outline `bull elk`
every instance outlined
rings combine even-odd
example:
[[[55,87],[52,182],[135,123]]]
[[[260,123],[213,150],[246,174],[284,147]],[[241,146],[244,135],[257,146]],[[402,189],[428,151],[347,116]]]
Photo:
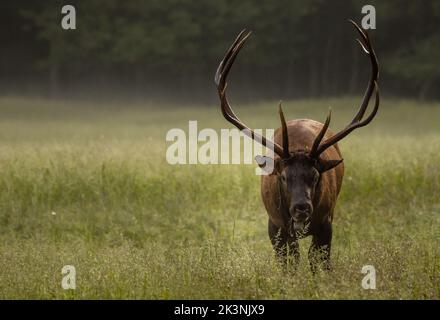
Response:
[[[275,131],[273,141],[256,133],[242,122],[233,111],[226,97],[227,77],[237,56],[251,33],[244,30],[238,35],[218,67],[215,78],[223,116],[231,123],[246,134],[274,152],[273,159],[266,156],[256,156],[256,162],[264,170],[268,161],[272,161],[273,169],[261,178],[261,195],[268,214],[268,233],[277,256],[285,262],[292,257],[295,266],[299,259],[299,249],[298,240],[307,236],[313,237],[309,252],[309,259],[312,271],[316,270],[318,260],[325,269],[330,269],[330,256],[333,214],[338,195],[341,189],[344,172],[343,158],[337,143],[356,129],[368,125],[376,115],[379,107],[379,90],[378,86],[379,66],[369,35],[353,21],[349,20],[361,37],[357,41],[368,56],[371,64],[371,76],[360,107],[352,121],[342,130],[335,134],[329,129],[331,109],[324,124],[310,119],[285,120],[280,103],[279,110],[281,127]],[[375,93],[375,104],[371,113],[364,118],[372,94]]]

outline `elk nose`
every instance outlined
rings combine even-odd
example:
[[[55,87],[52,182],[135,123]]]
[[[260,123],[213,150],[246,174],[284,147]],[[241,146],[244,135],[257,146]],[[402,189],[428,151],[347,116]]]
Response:
[[[310,204],[306,202],[302,202],[304,203],[299,203],[294,205],[294,211],[301,214],[309,214],[311,212],[312,208]]]

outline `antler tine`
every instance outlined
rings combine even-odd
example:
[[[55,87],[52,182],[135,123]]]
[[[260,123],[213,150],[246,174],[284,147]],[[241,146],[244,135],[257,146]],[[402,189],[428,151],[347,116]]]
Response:
[[[364,32],[362,28],[360,27],[359,26],[354,20],[350,19],[347,20],[353,25],[360,35],[365,42],[367,42],[367,36]]]
[[[233,117],[236,122],[238,118],[230,107],[225,95],[225,93],[227,86],[226,80],[233,63],[241,48],[246,40],[250,36],[250,32],[243,36],[247,29],[243,29],[236,38],[231,46],[226,53],[225,56],[218,66],[215,77],[215,82],[217,86],[219,93],[220,98],[222,102],[222,113],[229,122]]]
[[[282,129],[282,140],[283,154],[283,158],[287,158],[290,156],[289,151],[289,141],[287,127],[281,104],[281,102],[280,100],[279,107],[279,113]]]
[[[283,148],[278,144],[265,138],[265,137],[256,133],[242,122],[238,118],[233,111],[226,97],[226,92],[227,84],[226,80],[230,70],[238,54],[248,38],[251,34],[251,32],[246,32],[246,30],[242,30],[236,38],[232,45],[226,53],[224,59],[220,62],[215,75],[215,81],[221,103],[221,111],[226,120],[230,122],[240,130],[243,130],[243,133],[259,142],[263,145],[272,150],[281,157],[283,156]]]
[[[361,29],[353,20],[348,20],[355,28],[360,35],[363,41],[356,39],[359,44],[365,53],[369,56],[371,63],[371,74],[368,86],[365,92],[362,103],[356,115],[353,119],[350,125],[359,121],[362,119],[365,113],[370,99],[373,93],[374,87],[374,81],[378,80],[378,76],[379,68],[377,58],[373,48],[371,42],[368,32]]]
[[[310,152],[311,157],[316,157],[320,155],[318,153],[317,155],[318,148],[324,136],[328,129],[331,119],[331,108],[329,108],[329,112],[326,119],[325,123],[321,129],[319,133],[315,139]]]
[[[223,60],[220,64],[219,69],[222,65],[219,77],[219,90],[222,89],[221,95],[226,99],[225,92],[227,85],[226,80],[230,70],[238,54],[243,46],[245,42],[251,34],[250,32],[243,36],[246,30],[243,30],[234,42],[233,46],[229,49],[225,57],[228,60]],[[227,102],[224,106],[227,113],[238,121],[239,121],[237,117],[228,103]]]
[[[224,87],[226,83],[226,78],[231,67],[239,51],[248,37],[250,36],[251,32],[249,32],[244,36],[246,29],[243,29],[236,38],[231,46],[226,53],[225,56],[219,65],[215,77],[215,81],[216,85],[221,85]],[[227,67],[228,65],[229,63],[229,67]]]

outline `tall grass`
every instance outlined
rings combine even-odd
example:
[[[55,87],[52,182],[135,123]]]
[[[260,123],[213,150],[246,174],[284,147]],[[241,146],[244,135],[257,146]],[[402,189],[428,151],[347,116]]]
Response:
[[[255,165],[194,165],[172,166],[165,161],[165,134],[171,127],[187,128],[188,120],[198,120],[199,129],[229,127],[216,108],[177,108],[158,106],[112,106],[2,98],[0,104],[0,222],[0,298],[151,298],[155,299],[196,298],[328,299],[337,298],[409,299],[440,298],[440,130],[437,123],[440,118],[440,104],[420,104],[410,101],[385,100],[377,118],[369,127],[358,130],[340,144],[345,159],[346,174],[335,214],[333,248],[334,271],[311,276],[306,255],[310,239],[301,240],[302,261],[296,274],[280,267],[274,259],[267,233],[267,215],[260,199],[259,178],[254,173]],[[293,101],[285,104],[285,113],[290,118],[323,119],[330,103],[334,110],[334,129],[341,128],[355,112],[357,99],[332,99],[334,100]],[[236,108],[242,118],[254,128],[278,127],[274,103]],[[61,267],[73,264],[77,271],[77,290],[61,289]],[[362,265],[374,265],[377,272],[377,290],[362,289]]]

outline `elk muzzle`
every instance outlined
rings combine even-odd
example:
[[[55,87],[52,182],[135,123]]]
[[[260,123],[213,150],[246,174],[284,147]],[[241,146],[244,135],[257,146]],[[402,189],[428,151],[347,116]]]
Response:
[[[293,202],[289,209],[290,217],[290,224],[289,228],[291,236],[295,235],[300,236],[304,235],[307,233],[313,211],[313,207],[312,203],[309,199],[305,199],[298,202]]]

